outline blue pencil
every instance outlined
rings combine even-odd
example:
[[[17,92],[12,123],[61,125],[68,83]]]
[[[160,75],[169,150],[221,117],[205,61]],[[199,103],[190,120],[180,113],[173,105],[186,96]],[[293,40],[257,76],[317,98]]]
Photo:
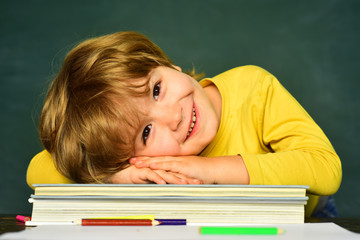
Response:
[[[160,225],[186,225],[186,219],[154,219],[160,222]]]

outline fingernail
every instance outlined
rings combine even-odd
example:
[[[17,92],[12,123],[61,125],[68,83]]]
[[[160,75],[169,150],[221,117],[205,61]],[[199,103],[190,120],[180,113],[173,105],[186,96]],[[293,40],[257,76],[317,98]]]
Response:
[[[134,164],[137,166],[141,165],[143,162],[144,161],[139,160],[135,160]]]
[[[192,180],[194,184],[201,184],[201,181],[197,179],[194,179]]]

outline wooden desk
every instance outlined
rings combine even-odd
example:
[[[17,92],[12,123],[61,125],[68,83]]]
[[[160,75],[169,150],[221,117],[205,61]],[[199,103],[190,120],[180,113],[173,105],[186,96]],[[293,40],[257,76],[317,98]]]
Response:
[[[310,219],[306,219],[306,222],[314,223],[327,222],[333,222],[342,227],[353,232],[360,233],[360,218],[308,218]],[[25,223],[17,222],[15,216],[16,215],[0,215],[0,234],[8,232],[15,232],[20,231],[25,229],[27,227],[23,224]]]
[[[2,234],[8,232],[15,232],[20,231],[25,229],[27,227],[23,224],[25,223],[17,222],[16,217],[15,215],[0,215],[0,234]]]

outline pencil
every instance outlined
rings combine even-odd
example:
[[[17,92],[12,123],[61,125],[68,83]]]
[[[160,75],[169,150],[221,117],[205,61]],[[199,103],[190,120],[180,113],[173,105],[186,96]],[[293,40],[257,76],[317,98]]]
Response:
[[[34,226],[51,225],[77,225],[73,222],[65,221],[55,222],[57,221],[49,222],[44,222],[30,221],[26,221],[25,224],[27,226]]]
[[[155,226],[161,224],[159,221],[146,219],[81,219],[80,225],[85,226]]]
[[[154,219],[160,222],[161,224],[159,225],[186,225],[187,222],[186,219]]]
[[[200,233],[206,235],[275,235],[280,234],[284,232],[284,230],[273,227],[200,227]]]
[[[155,220],[155,219],[154,215],[135,215],[131,216],[125,216],[109,217],[97,217],[85,218],[88,219],[140,219]]]

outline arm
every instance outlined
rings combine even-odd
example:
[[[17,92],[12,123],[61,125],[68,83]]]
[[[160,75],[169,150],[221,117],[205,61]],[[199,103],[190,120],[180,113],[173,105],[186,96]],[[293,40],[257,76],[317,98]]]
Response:
[[[261,144],[270,151],[266,154],[241,154],[244,160],[250,174],[250,184],[288,184],[309,185],[311,193],[318,195],[330,195],[335,193],[340,185],[342,173],[340,160],[330,142],[321,129],[301,106],[286,90],[278,81],[275,77],[266,72],[267,75],[264,79],[261,86],[261,103],[258,110],[261,123],[258,132],[261,137]]]

